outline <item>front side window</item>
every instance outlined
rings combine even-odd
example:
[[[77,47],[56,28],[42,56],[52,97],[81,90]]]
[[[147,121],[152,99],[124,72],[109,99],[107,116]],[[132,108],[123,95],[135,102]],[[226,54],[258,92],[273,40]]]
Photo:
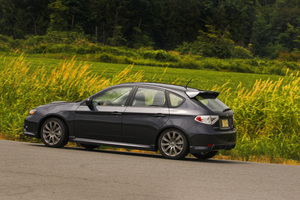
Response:
[[[157,107],[164,107],[166,103],[165,92],[161,90],[152,89],[146,88],[139,88],[137,91],[133,101],[132,107],[150,107],[152,106]]]
[[[109,90],[101,94],[93,99],[93,106],[124,106],[132,89],[132,87],[119,87],[121,88],[117,88]]]

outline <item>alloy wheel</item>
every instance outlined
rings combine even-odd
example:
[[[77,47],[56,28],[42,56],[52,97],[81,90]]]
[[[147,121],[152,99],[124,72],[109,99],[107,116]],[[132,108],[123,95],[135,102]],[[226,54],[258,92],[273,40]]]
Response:
[[[44,140],[48,145],[53,146],[57,144],[61,141],[62,137],[62,128],[60,124],[56,121],[53,120],[49,121],[43,126],[42,132],[42,136]]]
[[[165,133],[162,138],[160,143],[163,153],[170,157],[174,157],[177,156],[182,153],[185,143],[182,134],[179,133],[175,131],[170,131],[166,133]]]

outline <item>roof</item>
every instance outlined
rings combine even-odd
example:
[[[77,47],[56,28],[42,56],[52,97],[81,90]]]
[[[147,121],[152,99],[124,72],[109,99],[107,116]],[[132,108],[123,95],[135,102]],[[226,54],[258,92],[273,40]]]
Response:
[[[170,84],[159,83],[147,82],[135,82],[131,83],[124,83],[119,85],[130,85],[147,86],[151,86],[158,87],[171,90],[175,90],[184,92],[188,90],[189,91],[199,91],[198,89],[187,87],[187,88],[183,86],[176,85]]]
[[[144,82],[132,82],[134,83],[129,83],[119,84],[122,85],[141,86],[149,86],[158,87],[163,89],[167,89],[171,91],[177,92],[181,92],[184,93],[191,98],[193,98],[197,96],[199,94],[205,91],[187,87],[176,85],[160,83]]]

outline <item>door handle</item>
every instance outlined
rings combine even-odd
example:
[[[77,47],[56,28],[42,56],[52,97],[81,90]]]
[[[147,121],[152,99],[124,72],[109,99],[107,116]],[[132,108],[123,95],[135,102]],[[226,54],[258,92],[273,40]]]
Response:
[[[167,116],[161,113],[158,113],[153,116],[155,117],[165,117]]]
[[[120,116],[122,114],[119,112],[115,111],[111,113],[113,114],[111,115],[115,115]]]

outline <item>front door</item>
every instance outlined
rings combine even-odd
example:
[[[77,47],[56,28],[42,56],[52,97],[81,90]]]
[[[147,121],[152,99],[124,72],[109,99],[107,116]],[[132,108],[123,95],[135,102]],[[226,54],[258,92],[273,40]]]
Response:
[[[119,88],[114,88],[101,93],[92,99],[92,108],[85,105],[79,106],[75,113],[75,122],[74,126],[75,130],[75,138],[83,138],[99,140],[110,141],[114,141],[121,142],[122,122],[124,112],[126,108],[125,105],[131,91],[133,87],[117,87]]]

